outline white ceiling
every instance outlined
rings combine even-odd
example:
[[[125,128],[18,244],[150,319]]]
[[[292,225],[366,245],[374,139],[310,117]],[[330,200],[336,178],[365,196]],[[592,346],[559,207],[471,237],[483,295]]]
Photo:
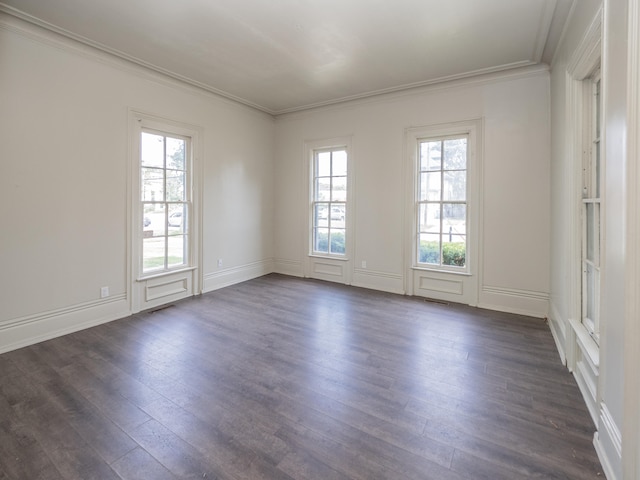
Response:
[[[574,0],[2,0],[1,10],[64,34],[272,114],[277,114],[484,73],[550,62]]]

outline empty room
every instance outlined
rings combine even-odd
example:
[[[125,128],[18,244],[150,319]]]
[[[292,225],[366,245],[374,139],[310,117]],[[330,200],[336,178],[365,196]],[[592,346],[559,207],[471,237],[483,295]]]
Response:
[[[169,1],[0,0],[0,479],[518,479],[522,478],[640,480],[640,42],[640,0],[341,0],[197,0]]]

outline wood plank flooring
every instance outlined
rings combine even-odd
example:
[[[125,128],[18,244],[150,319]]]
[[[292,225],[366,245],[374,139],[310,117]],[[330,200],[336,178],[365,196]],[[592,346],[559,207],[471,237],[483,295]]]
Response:
[[[0,355],[0,479],[74,479],[360,479],[593,479],[604,478],[592,442],[594,427],[572,376],[560,362],[548,326],[541,320],[308,280],[269,275],[146,313]]]

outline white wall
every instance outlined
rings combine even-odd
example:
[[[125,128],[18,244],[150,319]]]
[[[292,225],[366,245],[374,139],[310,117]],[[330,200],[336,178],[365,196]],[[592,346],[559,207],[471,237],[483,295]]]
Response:
[[[601,454],[611,466],[616,478],[622,478],[621,446],[621,433],[623,422],[624,378],[625,288],[626,252],[625,240],[626,184],[627,159],[626,154],[627,126],[627,22],[627,0],[604,0],[604,81],[605,175],[604,222],[605,235],[603,257],[603,283],[601,303],[601,315],[604,325],[601,344],[601,398],[597,445]],[[626,292],[634,296],[638,292]]]
[[[201,127],[204,133],[203,184],[203,277],[205,290],[272,271],[272,238],[274,121],[270,116],[176,83],[2,14],[0,18],[0,219],[0,351],[128,314],[130,297],[127,274],[127,229],[128,107]],[[109,286],[111,297],[100,301],[101,286]],[[218,269],[217,258],[223,258],[223,267]]]
[[[567,67],[583,37],[587,29],[591,24],[601,4],[601,0],[585,0],[577,3],[572,12],[571,21],[553,60],[551,76],[551,224],[551,258],[550,269],[551,273],[550,312],[549,319],[557,337],[563,361],[569,319],[572,314],[573,277],[571,257],[575,250],[575,240],[572,230],[572,211],[576,209],[574,194],[571,189],[574,173],[571,145],[571,133],[567,118]]]
[[[575,302],[580,293],[573,282],[575,275],[570,259],[575,249],[575,233],[571,230],[576,227],[575,196],[570,189],[575,168],[571,150],[572,120],[566,109],[568,99],[565,94],[570,81],[567,77],[567,68],[571,61],[580,51],[580,45],[599,8],[603,7],[602,58],[604,115],[603,119],[605,190],[603,201],[604,240],[602,254],[601,330],[595,391],[593,397],[597,431],[594,442],[608,479],[640,478],[636,462],[626,462],[632,467],[623,472],[621,451],[626,449],[628,455],[634,455],[637,450],[638,432],[628,437],[636,445],[623,446],[621,432],[627,418],[637,418],[638,405],[625,405],[624,375],[637,376],[637,368],[624,364],[625,332],[637,322],[637,312],[630,308],[625,312],[626,295],[637,296],[637,292],[630,292],[625,284],[629,269],[636,268],[629,261],[628,249],[637,249],[637,238],[633,238],[634,245],[625,240],[626,228],[625,221],[626,211],[631,200],[626,184],[628,163],[627,151],[628,93],[627,88],[628,0],[582,0],[575,3],[570,23],[553,63],[551,83],[552,113],[552,194],[551,279],[551,324],[561,355],[570,359],[572,351],[578,351],[578,357],[582,348],[576,339],[569,321],[576,313]],[[581,371],[575,374],[580,383]],[[637,346],[637,340],[626,345]]]
[[[366,259],[367,270],[355,268],[353,284],[395,292],[404,292],[406,270],[403,258],[404,239],[403,224],[405,189],[404,172],[404,132],[406,128],[480,118],[484,119],[484,176],[481,186],[483,234],[480,253],[483,267],[479,273],[479,305],[495,309],[520,312],[542,317],[547,314],[549,270],[549,77],[545,69],[533,69],[492,76],[310,111],[279,116],[276,125],[276,229],[275,244],[276,271],[303,276],[303,260],[306,254],[303,231],[307,228],[303,144],[310,140],[352,135],[355,190],[354,265],[359,266]]]

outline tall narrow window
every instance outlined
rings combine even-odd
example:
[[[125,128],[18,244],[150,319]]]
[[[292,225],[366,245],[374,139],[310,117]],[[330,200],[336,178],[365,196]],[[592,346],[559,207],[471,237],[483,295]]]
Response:
[[[313,154],[312,177],[312,231],[311,250],[313,254],[345,256],[346,246],[347,178],[347,148],[333,148],[331,149],[315,150]]]
[[[452,269],[465,269],[467,265],[468,250],[467,241],[467,151],[468,135],[443,138],[425,139],[418,139],[417,183],[416,196],[416,217],[417,248],[416,257],[418,266]]]
[[[590,113],[590,130],[589,143],[583,166],[582,215],[582,322],[597,343],[599,340],[599,308],[600,286],[600,255],[601,221],[601,145],[600,137],[601,131],[601,80],[599,70],[588,80],[591,84]]]
[[[140,196],[143,215],[142,226],[142,274],[153,274],[186,266],[189,262],[188,244],[190,211],[190,178],[189,174],[190,138],[144,129],[141,134],[140,165],[140,177],[141,181]]]

